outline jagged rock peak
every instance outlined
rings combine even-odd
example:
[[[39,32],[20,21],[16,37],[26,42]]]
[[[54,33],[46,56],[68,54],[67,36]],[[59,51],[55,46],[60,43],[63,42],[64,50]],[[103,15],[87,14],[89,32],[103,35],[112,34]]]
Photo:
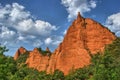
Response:
[[[38,48],[34,48],[33,51],[38,51]]]
[[[16,52],[14,56],[14,60],[16,60],[20,55],[25,53],[26,52],[28,51],[23,47],[21,46]]]
[[[25,49],[26,50],[22,45],[19,49]]]
[[[49,52],[51,52],[48,47],[46,47],[46,51]]]
[[[82,17],[79,11],[77,17],[77,18],[81,18]]]
[[[82,21],[80,20],[85,19],[81,16],[80,12],[78,12],[77,19],[76,20]]]
[[[69,73],[69,72],[73,67],[74,69],[83,68],[85,66],[89,65],[91,62],[91,56],[89,55],[93,55],[97,53],[97,52],[101,52],[104,51],[105,45],[112,43],[112,41],[116,39],[116,36],[111,33],[113,32],[111,32],[106,28],[97,22],[89,18],[83,18],[80,14],[80,12],[79,12],[77,17],[67,31],[67,33],[64,38],[62,44],[61,43],[59,47],[58,47],[54,53],[54,59],[57,59],[50,62],[52,62],[56,61],[57,62],[53,64],[57,67],[55,68],[58,69],[64,72],[65,75]],[[53,70],[55,70],[54,67]]]

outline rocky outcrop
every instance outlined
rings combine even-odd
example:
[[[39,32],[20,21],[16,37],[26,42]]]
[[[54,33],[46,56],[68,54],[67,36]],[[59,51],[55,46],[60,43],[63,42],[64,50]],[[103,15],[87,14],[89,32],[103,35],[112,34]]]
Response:
[[[49,63],[48,65],[50,57],[48,56],[41,55],[43,54],[37,49],[39,48],[34,48],[34,50],[30,52],[29,56],[26,61],[26,63],[30,68],[34,68],[40,71],[45,71],[49,65]]]
[[[14,60],[16,60],[20,55],[25,53],[26,52],[28,51],[23,47],[20,47],[16,52],[14,56]]]
[[[53,71],[56,69],[58,69],[64,72],[64,74],[67,74],[73,69],[81,68],[90,64],[91,57],[89,56],[98,52],[103,52],[105,45],[110,44],[116,38],[114,34],[109,30],[105,27],[93,20],[89,18],[83,18],[79,13],[77,18],[72,24],[69,28],[65,36],[63,41],[59,46],[54,52],[52,56],[51,57],[49,64],[48,72]]]
[[[50,53],[51,53],[51,52],[47,46],[46,51]]]
[[[58,47],[52,54],[49,53],[51,53],[49,49],[47,47],[46,51],[48,52],[48,55],[42,55],[42,53],[36,48],[32,51],[30,53],[28,58],[27,59],[26,63],[30,68],[34,68],[40,71],[47,71],[48,73],[52,73],[57,69],[64,72],[65,75],[67,75],[70,71],[75,69],[82,68],[85,66],[89,65],[91,62],[91,56],[89,55],[93,55],[97,53],[98,52],[103,52],[105,47],[105,45],[112,43],[112,41],[116,39],[116,36],[105,27],[99,23],[89,18],[83,18],[79,13],[76,20],[74,20],[72,24],[69,28],[65,36],[63,41]],[[17,57],[21,54],[16,53],[14,59],[19,58]]]

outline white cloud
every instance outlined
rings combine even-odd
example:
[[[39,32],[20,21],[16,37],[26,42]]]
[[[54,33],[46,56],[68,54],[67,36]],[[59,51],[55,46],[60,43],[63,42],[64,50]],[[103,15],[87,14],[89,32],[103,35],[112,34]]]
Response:
[[[53,45],[57,46],[62,42],[63,38],[63,36],[54,36],[46,38],[44,42],[45,42],[46,45]]]
[[[2,7],[0,4],[0,19],[3,19],[7,16],[5,15],[10,13],[9,7],[12,7],[9,5],[4,6],[6,7]],[[7,11],[7,9],[8,9],[8,10]]]
[[[41,35],[47,35],[51,33],[51,31],[53,31],[57,30],[56,26],[54,26],[47,22],[39,20],[36,20],[35,24],[36,32],[40,34]]]
[[[10,9],[11,9],[10,13],[9,14],[10,18],[12,21],[21,20],[28,18],[30,15],[31,14],[27,11],[24,11],[24,6],[20,5],[17,3],[13,3]]]
[[[14,39],[14,37],[16,33],[16,32],[13,31],[8,29],[7,27],[2,26],[0,32],[1,30],[0,34],[0,38],[3,39],[7,39],[11,40],[13,37]]]
[[[90,2],[90,6],[91,8],[95,8],[96,6],[96,2],[92,0]]]
[[[45,44],[44,42],[47,37],[50,36],[52,37],[51,33],[52,33],[58,29],[55,25],[53,25],[46,21],[40,20],[39,20],[35,18],[34,17],[29,11],[25,10],[25,7],[17,3],[11,3],[13,4],[8,4],[4,6],[0,5],[0,43],[3,44],[4,44],[10,47],[10,50],[13,46],[17,48],[20,46],[25,44],[25,46],[31,45],[29,46],[39,47],[43,44]],[[48,40],[47,44],[51,44]],[[55,43],[55,40],[54,41]]]
[[[46,38],[44,42],[45,42],[46,45],[48,45],[52,43],[54,41],[49,37],[47,38]]]
[[[56,36],[55,39],[54,39],[52,44],[54,45],[58,45],[57,46],[62,42],[63,38],[63,36]]]
[[[25,37],[21,36],[20,35],[17,39],[21,41],[24,41],[25,39]]]
[[[86,12],[92,11],[90,10],[96,7],[96,1],[92,0],[88,1],[89,0],[61,0],[62,4],[66,7],[67,12],[69,13],[68,18],[70,20],[75,18],[79,11],[81,14],[82,14]]]
[[[31,35],[35,35],[37,34],[43,36],[51,34],[51,32],[57,30],[56,26],[52,25],[48,22],[40,20],[35,20],[32,15],[31,15],[29,11],[25,11],[25,7],[21,5],[17,4],[19,3],[14,3],[11,5],[6,5],[5,7],[1,6],[3,7],[0,7],[0,24],[4,26],[13,28],[19,32],[25,33]]]
[[[14,46],[16,43],[17,38],[16,40],[16,38],[17,36],[15,31],[11,30],[8,28],[4,26],[0,26],[0,44],[5,45],[8,47],[9,45],[10,47],[10,48]]]
[[[41,40],[35,40],[37,41],[33,42],[33,46],[35,47],[39,47],[43,44]]]
[[[64,36],[67,32],[67,31],[66,29],[63,33]]]
[[[106,25],[111,31],[116,32],[114,33],[118,36],[120,36],[120,12],[118,12],[118,13],[110,15],[107,19],[106,21]]]
[[[26,19],[28,20],[24,20],[20,22],[19,22],[17,26],[14,27],[19,31],[25,32],[28,31],[33,28],[34,24],[35,23],[31,20],[33,19]]]

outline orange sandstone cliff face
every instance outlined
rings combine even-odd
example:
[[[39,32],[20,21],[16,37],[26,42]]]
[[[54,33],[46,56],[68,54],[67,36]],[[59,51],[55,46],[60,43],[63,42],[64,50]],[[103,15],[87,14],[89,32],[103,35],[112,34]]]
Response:
[[[114,34],[112,33],[106,28],[99,23],[91,19],[87,18],[83,18],[79,13],[77,18],[72,24],[69,28],[66,35],[65,36],[63,41],[59,46],[54,52],[52,56],[51,55],[50,64],[52,65],[49,65],[48,70],[48,72],[53,71],[56,69],[58,69],[64,72],[64,74],[68,74],[70,71],[70,70],[74,69],[81,68],[90,64],[90,60],[91,60],[90,54],[96,54],[98,52],[103,52],[105,45],[109,44],[116,38]]]
[[[28,58],[26,62],[27,65],[28,63],[28,66],[36,69],[40,71],[48,71],[46,72],[51,73],[53,72],[57,69],[58,69],[64,72],[65,75],[67,75],[70,71],[74,69],[83,68],[85,66],[89,65],[90,63],[91,58],[90,55],[96,54],[98,52],[103,52],[105,45],[110,44],[116,38],[115,35],[106,28],[99,23],[91,19],[87,18],[83,18],[79,12],[77,19],[73,21],[72,25],[69,28],[66,35],[65,36],[63,41],[58,47],[52,54],[51,56],[44,56],[40,54],[39,53],[35,48],[32,52],[31,51]],[[14,59],[18,58],[19,54],[16,58],[15,56]],[[49,51],[49,49],[46,50]]]
[[[14,56],[14,60],[16,60],[20,55],[25,53],[26,52],[28,51],[24,48],[22,47],[20,47],[17,51]]]
[[[40,71],[45,71],[47,69],[50,57],[48,56],[41,55],[43,54],[36,48],[34,50],[29,53],[29,57],[27,58],[26,63],[30,68],[34,68]]]

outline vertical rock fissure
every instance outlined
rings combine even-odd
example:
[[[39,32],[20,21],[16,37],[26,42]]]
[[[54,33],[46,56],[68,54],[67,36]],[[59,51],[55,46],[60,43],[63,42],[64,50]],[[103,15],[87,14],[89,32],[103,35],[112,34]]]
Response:
[[[91,52],[87,45],[87,30],[86,32],[87,25],[86,27],[87,23],[84,18],[84,26],[85,30],[83,31],[85,31],[84,38],[85,36],[84,42],[85,48],[89,55],[90,56],[92,56]]]

